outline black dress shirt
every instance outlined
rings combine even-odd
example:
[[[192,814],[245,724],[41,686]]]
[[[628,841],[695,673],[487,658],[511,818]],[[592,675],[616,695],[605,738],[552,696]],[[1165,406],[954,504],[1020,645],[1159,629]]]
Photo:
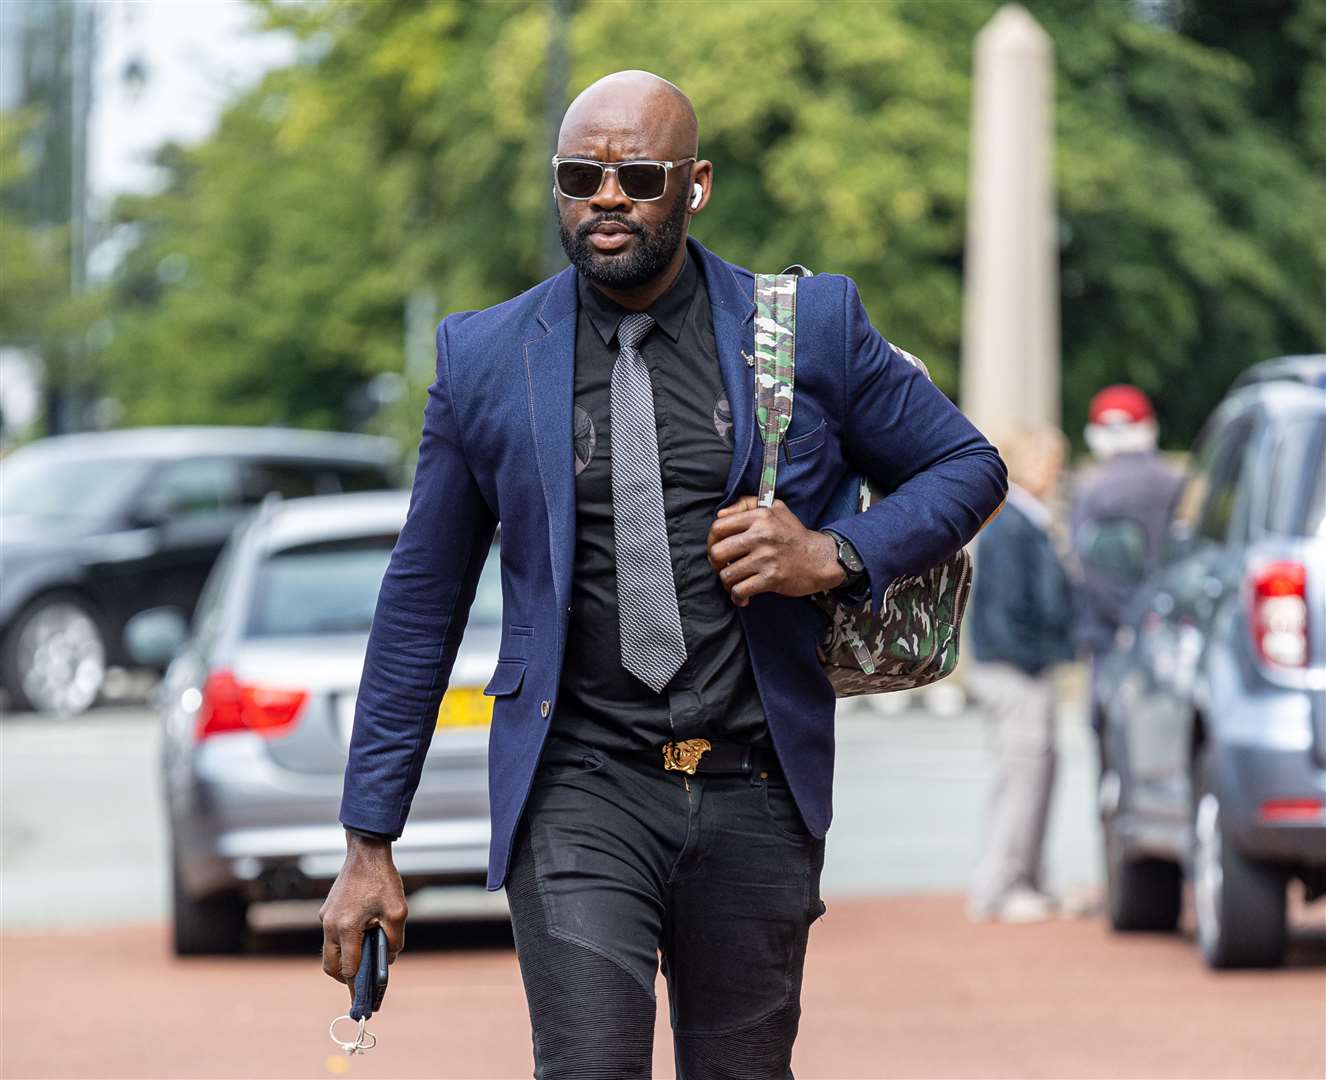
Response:
[[[661,692],[654,691],[621,666],[611,472],[610,387],[618,350],[615,334],[620,320],[630,314],[578,275],[579,308],[575,354],[573,432],[576,475],[576,535],[569,628],[557,709],[550,729],[606,749],[648,750],[672,739],[703,737],[768,745],[768,732],[737,610],[707,559],[706,539],[723,496],[733,450],[732,412],[723,386],[704,275],[688,253],[675,282],[647,310],[656,323],[639,347],[652,381],[665,518],[687,659]]]

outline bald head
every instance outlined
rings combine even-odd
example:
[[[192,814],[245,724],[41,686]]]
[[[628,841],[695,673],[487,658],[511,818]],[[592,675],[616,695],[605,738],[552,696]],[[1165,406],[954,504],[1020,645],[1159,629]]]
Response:
[[[674,84],[648,71],[626,70],[605,76],[590,85],[577,96],[566,111],[559,132],[557,153],[600,157],[605,150],[609,159],[654,158],[673,160],[698,155],[698,123],[694,109],[686,95]]]

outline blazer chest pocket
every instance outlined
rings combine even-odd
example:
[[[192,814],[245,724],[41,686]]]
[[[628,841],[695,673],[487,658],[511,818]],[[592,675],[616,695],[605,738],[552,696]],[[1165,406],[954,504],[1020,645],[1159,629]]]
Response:
[[[498,663],[492,676],[482,691],[483,695],[496,696],[504,696],[516,694],[522,684],[527,666],[526,659],[501,659]]]
[[[790,463],[815,452],[822,448],[826,439],[827,425],[827,419],[822,417],[818,425],[811,430],[800,435],[790,438],[783,438],[783,449],[785,460]]]

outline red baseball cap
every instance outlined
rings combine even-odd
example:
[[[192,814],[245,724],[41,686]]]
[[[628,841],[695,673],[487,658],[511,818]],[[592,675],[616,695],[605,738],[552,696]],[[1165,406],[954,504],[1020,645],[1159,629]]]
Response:
[[[1123,425],[1154,421],[1155,415],[1151,402],[1141,390],[1129,384],[1117,384],[1102,389],[1091,400],[1088,413],[1088,424],[1110,428]]]

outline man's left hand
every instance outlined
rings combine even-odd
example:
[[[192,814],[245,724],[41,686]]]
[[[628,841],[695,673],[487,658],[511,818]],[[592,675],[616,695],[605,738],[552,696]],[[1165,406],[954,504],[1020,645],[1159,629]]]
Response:
[[[802,596],[835,587],[847,576],[837,560],[837,546],[831,536],[805,527],[782,500],[775,498],[770,507],[758,507],[756,495],[745,495],[719,510],[707,536],[708,559],[736,606],[745,606],[753,595],[768,591],[790,596]]]

